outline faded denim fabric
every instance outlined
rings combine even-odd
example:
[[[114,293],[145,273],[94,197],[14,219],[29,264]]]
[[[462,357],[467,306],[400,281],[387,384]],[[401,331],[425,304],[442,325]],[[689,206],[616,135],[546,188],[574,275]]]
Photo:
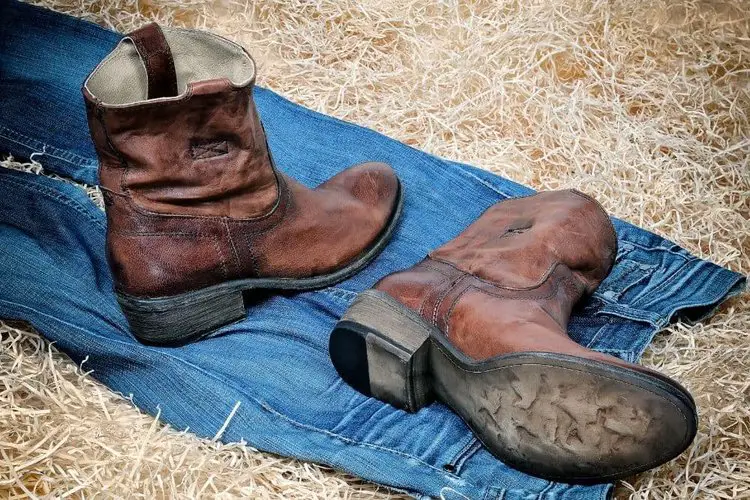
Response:
[[[452,238],[494,202],[530,193],[529,189],[479,169],[441,160],[372,131],[304,109],[267,90],[258,88],[256,99],[278,167],[307,186],[317,185],[348,166],[366,160],[389,162],[403,181],[406,200],[404,216],[391,243],[373,263],[356,276],[334,287],[306,293],[273,295],[252,299],[246,320],[223,328],[210,338],[178,349],[143,346],[131,337],[114,296],[104,250],[106,217],[76,186],[44,177],[0,168],[0,317],[26,320],[114,391],[133,396],[134,404],[179,429],[188,428],[199,436],[214,437],[238,401],[240,406],[221,438],[226,441],[244,440],[258,449],[328,465],[421,497],[488,499],[596,499],[608,497],[612,485],[580,486],[552,483],[516,472],[488,454],[460,419],[439,403],[412,415],[355,392],[340,379],[327,357],[329,331],[359,291],[370,288],[380,277],[415,264],[429,251]],[[84,77],[115,44],[120,35],[70,17],[7,0],[0,1],[0,152],[38,159],[48,171],[95,185],[97,161],[88,134],[80,88]],[[598,291],[574,315],[569,332],[577,342],[634,362],[658,330],[679,317],[699,318],[744,287],[744,277],[693,256],[671,242],[622,221],[615,221],[620,245],[616,267]]]

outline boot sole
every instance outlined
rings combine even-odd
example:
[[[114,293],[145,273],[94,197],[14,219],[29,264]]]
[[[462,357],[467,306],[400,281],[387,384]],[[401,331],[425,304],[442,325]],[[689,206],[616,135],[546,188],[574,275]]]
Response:
[[[511,467],[531,475],[554,481],[588,484],[613,481],[653,468],[674,458],[690,446],[697,429],[696,408],[691,396],[682,386],[664,376],[654,376],[607,363],[566,355],[538,352],[510,354],[483,361],[472,360],[450,344],[441,332],[387,294],[369,289],[359,295],[331,334],[329,352],[334,365],[343,379],[360,392],[414,413],[435,399],[446,404],[467,423],[477,437],[493,455]]]
[[[332,273],[306,278],[252,278],[229,281],[201,289],[172,296],[149,298],[138,297],[116,292],[117,299],[135,338],[144,344],[164,346],[177,346],[198,340],[221,327],[244,319],[246,315],[243,291],[265,289],[274,290],[301,291],[323,288],[340,282],[354,275],[379,255],[390,239],[399,221],[403,208],[402,188],[399,181],[397,198],[388,223],[370,247],[348,265]]]

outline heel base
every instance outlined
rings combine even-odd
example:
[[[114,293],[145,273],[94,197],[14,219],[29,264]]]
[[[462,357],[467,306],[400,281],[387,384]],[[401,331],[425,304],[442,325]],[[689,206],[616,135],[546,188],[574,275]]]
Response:
[[[360,392],[414,413],[433,400],[429,356],[430,345],[428,327],[420,324],[421,319],[408,316],[403,306],[387,295],[374,291],[368,291],[359,295],[332,333],[329,347],[331,358],[338,372],[347,383]]]
[[[201,290],[173,296],[151,299],[134,297],[117,293],[117,299],[130,327],[131,332],[138,341],[145,344],[163,346],[178,346],[197,340],[218,328],[242,319],[246,316],[242,291],[228,292],[214,292]]]

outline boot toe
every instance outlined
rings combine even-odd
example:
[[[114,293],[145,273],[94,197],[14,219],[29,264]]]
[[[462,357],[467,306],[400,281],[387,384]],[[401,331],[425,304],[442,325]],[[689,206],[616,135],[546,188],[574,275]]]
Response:
[[[343,188],[354,198],[366,206],[371,215],[373,220],[379,220],[384,226],[396,209],[400,195],[400,182],[394,171],[388,164],[377,162],[369,162],[356,165],[342,172],[328,182],[339,188]]]

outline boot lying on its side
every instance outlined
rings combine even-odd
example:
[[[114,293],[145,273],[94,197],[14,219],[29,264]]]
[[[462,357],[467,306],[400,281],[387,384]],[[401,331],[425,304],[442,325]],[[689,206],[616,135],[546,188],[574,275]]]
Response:
[[[560,191],[504,201],[490,208],[462,233],[412,268],[385,277],[374,288],[360,294],[333,331],[329,344],[331,358],[342,378],[359,391],[413,412],[437,398],[451,407],[496,457],[521,471],[555,481],[588,483],[610,481],[650,469],[679,455],[694,439],[697,421],[694,403],[688,392],[677,383],[656,372],[586,348],[572,341],[565,332],[572,308],[583,295],[592,293],[608,274],[616,256],[616,234],[607,215],[595,201],[576,191]]]
[[[347,278],[370,262],[383,248],[395,226],[401,207],[401,184],[388,164],[364,163],[343,171],[315,189],[308,189],[275,169],[253,98],[255,63],[240,46],[207,32],[164,28],[151,24],[126,36],[89,76],[83,87],[90,129],[100,162],[100,181],[105,199],[108,222],[107,247],[118,299],[135,337],[151,344],[177,344],[196,339],[218,327],[245,317],[243,289],[274,289],[301,290],[327,286]]]

